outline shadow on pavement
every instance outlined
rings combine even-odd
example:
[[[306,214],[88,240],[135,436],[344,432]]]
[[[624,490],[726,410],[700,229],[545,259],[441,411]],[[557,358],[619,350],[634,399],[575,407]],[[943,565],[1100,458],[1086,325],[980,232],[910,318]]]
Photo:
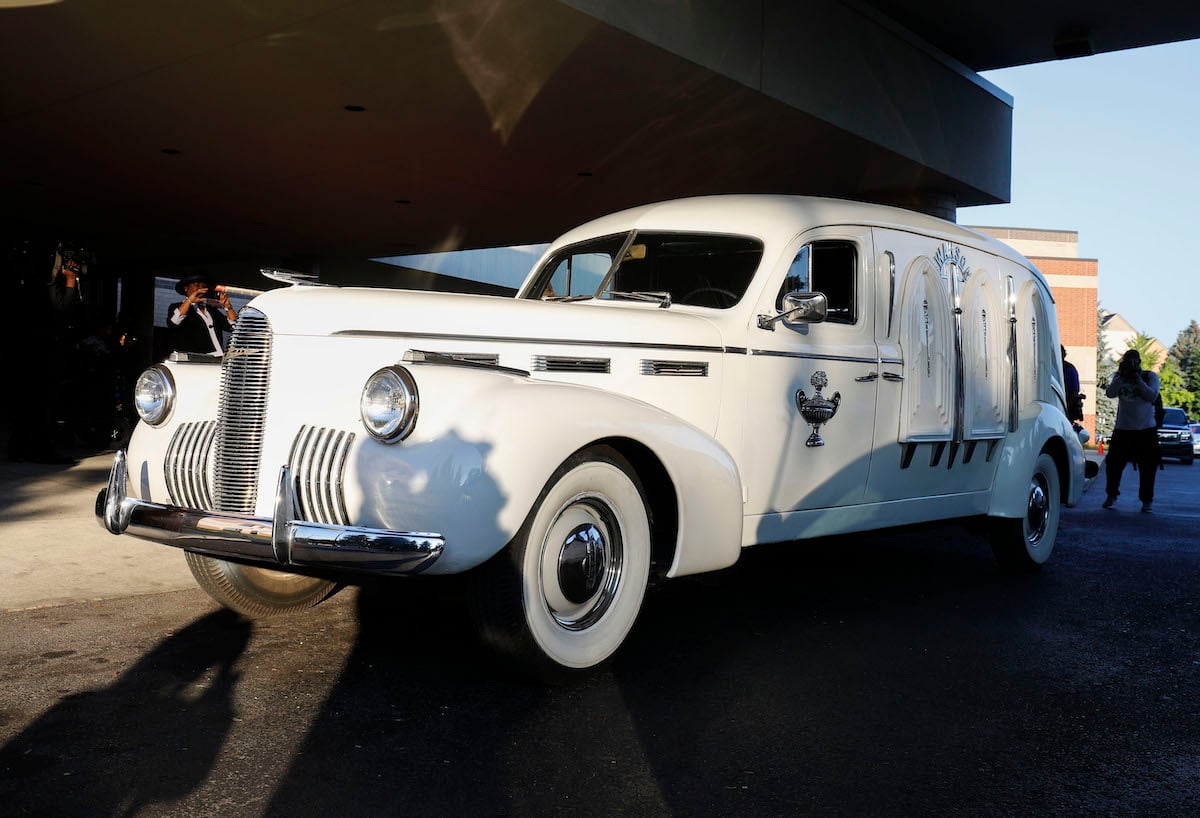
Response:
[[[66,697],[0,749],[0,803],[15,804],[22,813],[59,816],[86,815],[132,815],[147,806],[184,797],[207,778],[233,720],[232,695],[239,676],[232,668],[247,646],[252,626],[232,612],[219,611],[202,618],[164,640],[106,688]]]

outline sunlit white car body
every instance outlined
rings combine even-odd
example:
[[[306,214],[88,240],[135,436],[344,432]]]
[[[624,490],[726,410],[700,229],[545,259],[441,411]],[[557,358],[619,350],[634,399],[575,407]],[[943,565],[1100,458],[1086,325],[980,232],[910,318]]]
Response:
[[[1030,477],[1044,452],[1056,463],[1062,503],[1075,504],[1082,490],[1083,454],[1066,414],[1053,300],[1041,275],[1020,255],[987,237],[943,221],[891,208],[803,197],[729,196],[667,202],[611,215],[571,231],[552,244],[517,298],[312,286],[275,289],[253,300],[247,313],[269,328],[269,374],[253,477],[254,517],[277,520],[280,467],[289,467],[303,518],[337,526],[439,534],[445,550],[421,567],[431,573],[461,573],[488,560],[514,539],[556,469],[573,453],[608,440],[638,468],[655,516],[655,571],[673,577],[732,565],[746,546],[961,516],[1023,519],[1030,513]],[[762,251],[736,303],[715,305],[619,300],[543,301],[546,261],[598,236],[749,236]],[[176,508],[211,501],[222,435],[218,434],[221,371],[211,363],[167,362],[179,392],[171,417],[156,428],[140,424],[128,449],[129,499]],[[777,317],[784,280],[802,252],[854,260],[853,282],[840,286],[851,303],[838,321],[792,324]],[[419,390],[419,413],[412,435],[394,444],[365,435],[358,408],[363,384],[378,368],[398,363],[410,370]],[[822,422],[813,399],[834,400],[833,415]],[[234,343],[222,368],[242,353]],[[460,366],[433,352],[475,363]],[[627,242],[624,258],[638,258]]]

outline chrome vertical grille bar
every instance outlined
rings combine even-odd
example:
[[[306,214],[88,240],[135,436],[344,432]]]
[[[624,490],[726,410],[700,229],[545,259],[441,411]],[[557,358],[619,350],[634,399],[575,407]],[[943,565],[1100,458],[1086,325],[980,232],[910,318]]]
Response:
[[[349,451],[355,438],[353,433],[326,428],[304,425],[298,430],[290,451],[289,460],[295,484],[295,497],[301,520],[338,525],[349,524],[343,488],[343,474]]]
[[[259,311],[248,307],[243,309],[235,326],[232,338],[222,363],[222,378],[214,463],[214,484],[213,499],[216,510],[253,514],[257,498],[257,485],[261,459],[266,407],[269,389],[272,338],[268,319]]]
[[[216,423],[212,421],[184,423],[177,429],[168,445],[164,461],[164,477],[172,502],[183,507],[206,509],[213,507],[210,489],[209,455],[216,432]]]

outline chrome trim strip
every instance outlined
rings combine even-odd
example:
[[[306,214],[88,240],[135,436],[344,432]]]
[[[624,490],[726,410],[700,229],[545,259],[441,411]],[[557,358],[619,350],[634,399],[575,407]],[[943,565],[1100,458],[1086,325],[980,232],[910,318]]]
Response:
[[[962,283],[958,258],[958,248],[954,248],[956,252],[954,258],[947,265],[951,282],[952,306],[954,325],[955,381],[955,415],[953,440],[955,444],[962,442],[965,436],[965,369],[963,335]],[[948,243],[942,247],[949,247]]]
[[[676,350],[722,353],[728,351],[736,351],[736,348],[728,348],[721,346],[689,345],[643,342],[629,342],[514,336],[495,336],[371,330],[341,330],[331,334],[335,337],[401,338],[423,338],[437,340],[524,343],[554,345]]]
[[[129,533],[135,537],[219,558],[233,558],[272,568],[302,566],[392,574],[416,574],[426,569],[441,556],[446,542],[441,534],[319,524],[294,519],[294,480],[287,466],[280,468],[273,519],[138,501],[127,496],[128,473],[124,449],[116,453],[107,486],[97,494],[95,512],[102,527],[114,534]]]
[[[877,364],[879,359],[872,357],[843,356],[822,354],[804,353],[756,349],[751,349],[750,354],[754,356],[779,357],[793,358],[809,360],[850,362],[857,363]]]
[[[1017,325],[1015,287],[1013,276],[1007,276],[1006,293],[1008,303],[1010,331],[1007,355],[1011,371],[1009,405],[1009,432],[1016,432],[1018,427],[1019,399],[1019,380],[1017,346]],[[991,458],[991,450],[989,450],[988,458],[989,462]]]
[[[499,355],[495,353],[475,353],[443,352],[415,349],[410,349],[403,355],[403,360],[408,363],[425,363],[476,367],[499,368]]]
[[[884,255],[888,257],[889,277],[890,284],[889,289],[888,319],[887,326],[887,337],[891,337],[892,332],[895,297],[896,276],[895,257],[891,251],[884,251]]]

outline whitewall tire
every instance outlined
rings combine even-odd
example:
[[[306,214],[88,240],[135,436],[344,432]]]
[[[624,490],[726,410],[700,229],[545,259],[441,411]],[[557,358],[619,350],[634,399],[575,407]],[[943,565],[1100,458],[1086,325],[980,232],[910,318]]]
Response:
[[[1044,451],[1039,455],[1029,481],[1024,512],[1020,518],[996,518],[992,520],[991,541],[994,554],[1002,568],[1015,571],[1027,571],[1036,570],[1049,559],[1055,544],[1061,513],[1061,491],[1059,473],[1054,459]]]
[[[615,449],[598,445],[573,455],[554,473],[510,547],[476,571],[472,579],[472,605],[476,625],[485,642],[541,675],[551,677],[596,666],[613,656],[631,630],[641,608],[648,580],[651,560],[650,517],[642,488],[630,464]]]

